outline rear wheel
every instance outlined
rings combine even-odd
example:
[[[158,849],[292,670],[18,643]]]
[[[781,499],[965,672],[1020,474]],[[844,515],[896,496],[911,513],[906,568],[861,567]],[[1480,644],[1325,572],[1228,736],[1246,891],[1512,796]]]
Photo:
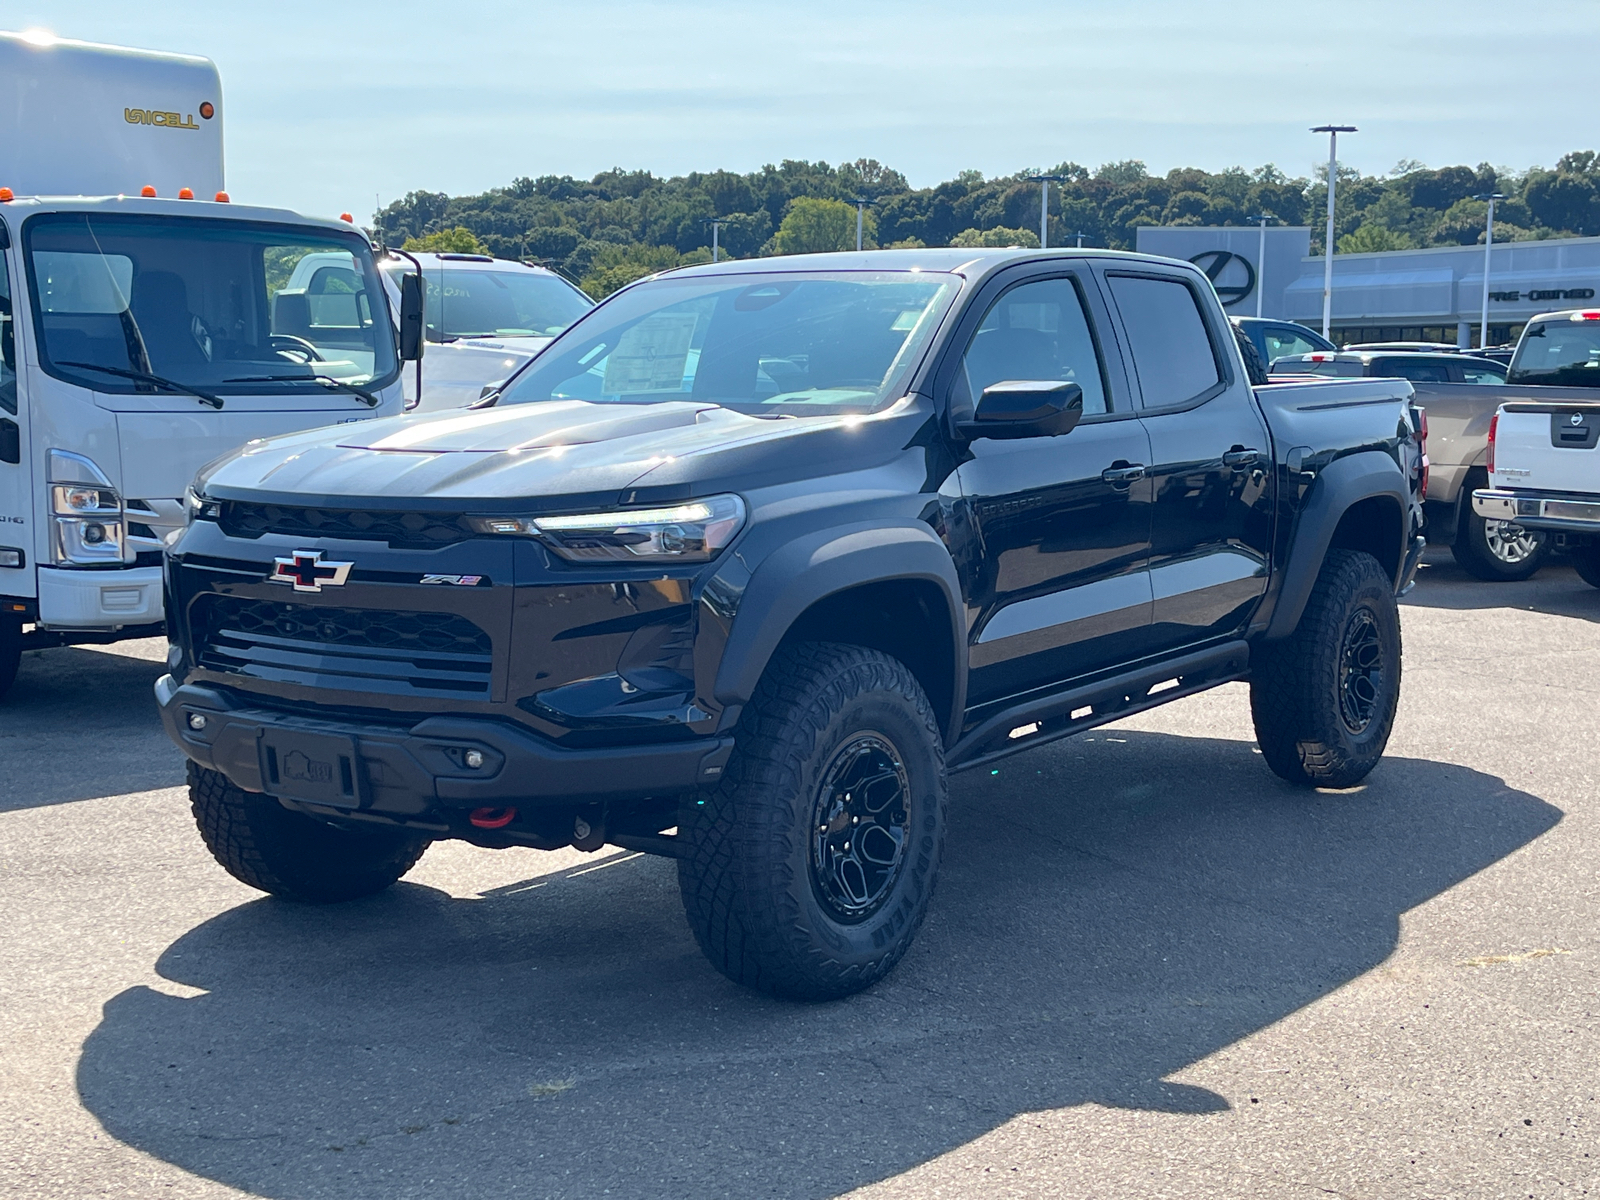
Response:
[[[1527,529],[1517,523],[1483,518],[1474,512],[1469,501],[1465,506],[1451,553],[1461,567],[1477,578],[1489,581],[1516,581],[1528,579],[1544,565],[1552,549],[1550,540],[1544,532]],[[1481,475],[1469,478],[1465,487],[1469,496],[1471,488],[1486,486],[1487,476]]]
[[[734,753],[721,784],[688,800],[679,822],[686,853],[678,862],[684,907],[698,942],[714,966],[736,982],[786,998],[817,1000],[845,996],[871,985],[890,971],[910,945],[928,908],[944,838],[946,793],[941,734],[929,702],[907,667],[885,654],[855,646],[809,643],[783,649],[775,656],[742,719]]]
[[[1364,552],[1336,549],[1329,552],[1297,629],[1287,639],[1258,646],[1252,659],[1251,708],[1259,747],[1270,768],[1285,780],[1301,786],[1343,788],[1361,781],[1379,761],[1387,744],[1398,703],[1401,675],[1401,640],[1398,613],[1391,580],[1375,558]]]
[[[240,790],[219,773],[190,763],[187,767],[192,808],[199,831],[214,857],[232,876],[251,887],[290,900],[317,903],[341,902],[376,893],[393,884],[419,860],[430,841],[403,830],[382,828],[342,829],[283,807],[274,797]]]
[[[4,696],[14,682],[19,668],[22,646],[21,618],[0,615],[0,697]]]
[[[1571,561],[1580,578],[1592,586],[1600,588],[1600,544],[1592,543],[1575,549],[1571,555]]]

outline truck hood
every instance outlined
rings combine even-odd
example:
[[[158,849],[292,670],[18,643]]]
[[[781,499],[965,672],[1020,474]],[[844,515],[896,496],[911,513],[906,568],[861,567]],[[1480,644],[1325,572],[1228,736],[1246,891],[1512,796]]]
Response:
[[[831,417],[773,419],[748,416],[709,403],[673,402],[628,405],[567,401],[384,419],[255,442],[202,473],[203,487],[215,497],[315,504],[355,499],[399,502],[469,500],[479,504],[547,498],[603,497],[613,502],[625,489],[664,469],[661,485],[684,495],[754,469],[767,478],[790,468],[815,477],[821,462],[842,466],[889,449],[885,439],[862,427],[881,424],[877,418]]]

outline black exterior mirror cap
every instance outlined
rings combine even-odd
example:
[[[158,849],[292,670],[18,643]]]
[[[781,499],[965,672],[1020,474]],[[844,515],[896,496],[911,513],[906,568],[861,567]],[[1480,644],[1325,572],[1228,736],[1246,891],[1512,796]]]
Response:
[[[408,273],[401,276],[400,283],[401,298],[399,320],[399,357],[403,362],[420,361],[423,349],[424,288],[421,274]]]
[[[1056,436],[1068,433],[1077,425],[1083,414],[1083,396],[1081,386],[1067,380],[1009,380],[998,382],[984,389],[973,418],[959,423],[960,432],[970,439],[986,438],[999,439]]]

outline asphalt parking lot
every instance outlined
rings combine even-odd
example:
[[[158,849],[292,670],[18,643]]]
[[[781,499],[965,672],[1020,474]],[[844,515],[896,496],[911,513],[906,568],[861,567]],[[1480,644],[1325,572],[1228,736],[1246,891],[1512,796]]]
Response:
[[[188,815],[180,758],[161,733],[150,694],[164,648],[156,643],[32,654],[0,712],[0,1197],[742,1197],[1155,1196],[1562,1197],[1600,1194],[1600,799],[1596,799],[1600,594],[1558,565],[1526,584],[1482,585],[1434,555],[1403,612],[1406,659],[1402,709],[1388,758],[1359,790],[1298,794],[1269,774],[1253,747],[1245,688],[1237,684],[956,779],[947,863],[927,926],[898,972],[866,995],[811,1008],[746,994],[705,964],[682,920],[672,864],[609,849],[593,855],[435,846],[403,883],[382,896],[333,909],[286,906],[234,883],[206,855]]]

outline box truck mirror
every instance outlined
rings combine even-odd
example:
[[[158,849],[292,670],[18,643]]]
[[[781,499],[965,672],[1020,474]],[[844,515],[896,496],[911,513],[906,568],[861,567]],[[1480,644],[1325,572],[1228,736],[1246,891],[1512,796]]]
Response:
[[[404,361],[417,361],[421,359],[423,350],[424,289],[422,275],[407,273],[400,278],[400,358]]]

